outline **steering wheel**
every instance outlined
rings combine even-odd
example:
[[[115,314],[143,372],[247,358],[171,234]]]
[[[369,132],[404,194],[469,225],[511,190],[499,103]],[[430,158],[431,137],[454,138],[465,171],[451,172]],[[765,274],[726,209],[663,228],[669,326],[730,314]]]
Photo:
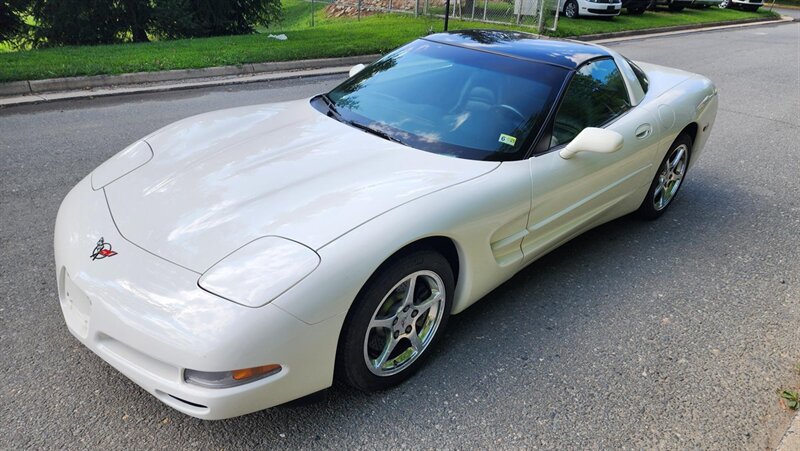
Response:
[[[513,107],[509,105],[505,104],[501,104],[493,107],[494,109],[498,109],[512,114],[518,118],[520,122],[524,122],[528,119],[520,111]]]

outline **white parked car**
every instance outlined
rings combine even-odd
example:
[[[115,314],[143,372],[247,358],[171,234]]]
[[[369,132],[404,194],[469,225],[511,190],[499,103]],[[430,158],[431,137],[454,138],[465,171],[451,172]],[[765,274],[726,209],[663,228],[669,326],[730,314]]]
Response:
[[[158,399],[184,413],[204,419],[227,418],[267,408],[328,388],[335,378],[367,392],[397,385],[418,369],[442,335],[449,316],[463,311],[523,268],[570,239],[598,225],[630,213],[655,219],[673,203],[686,175],[700,157],[717,115],[717,91],[709,79],[685,71],[631,61],[603,46],[496,31],[463,31],[428,36],[405,45],[352,75],[332,91],[306,100],[217,111],[184,119],[144,137],[102,164],[72,189],[61,205],[55,227],[55,256],[60,303],[67,326],[78,340]]]
[[[559,6],[563,15],[569,18],[577,18],[581,16],[607,17],[611,17],[619,15],[622,7],[622,0],[559,0]]]

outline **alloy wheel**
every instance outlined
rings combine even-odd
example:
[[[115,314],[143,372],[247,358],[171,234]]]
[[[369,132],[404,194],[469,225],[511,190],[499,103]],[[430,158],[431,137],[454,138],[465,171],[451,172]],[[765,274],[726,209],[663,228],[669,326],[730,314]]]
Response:
[[[364,338],[363,354],[366,365],[373,374],[380,376],[391,376],[404,370],[422,354],[431,342],[442,321],[446,296],[444,283],[439,275],[432,271],[423,270],[415,272],[403,278],[385,295],[373,314]]]
[[[653,207],[657,212],[667,207],[674,197],[678,190],[683,179],[686,170],[688,158],[688,146],[685,144],[681,144],[674,149],[671,154],[665,161],[658,176],[658,180],[652,194]]]

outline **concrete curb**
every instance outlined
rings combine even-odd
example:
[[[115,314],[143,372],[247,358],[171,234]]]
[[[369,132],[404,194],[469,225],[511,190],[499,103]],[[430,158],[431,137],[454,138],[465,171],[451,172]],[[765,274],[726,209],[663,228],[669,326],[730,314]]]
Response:
[[[308,60],[246,64],[238,66],[226,66],[196,69],[174,70],[151,72],[143,72],[113,75],[84,76],[0,83],[0,96],[34,94],[62,91],[68,91],[152,83],[220,77],[227,77],[266,73],[315,69],[343,66],[350,66],[361,63],[367,63],[376,60],[380,55],[363,55],[340,58],[312,59]]]
[[[346,74],[352,66],[347,66],[293,71],[275,72],[227,77],[215,77],[204,79],[196,79],[191,81],[179,80],[172,82],[153,84],[104,87],[87,90],[77,90],[47,93],[29,94],[6,98],[0,97],[0,108],[51,102],[63,100],[72,100],[125,95],[184,90],[208,87],[225,86],[270,81],[340,74]]]
[[[782,438],[778,446],[776,451],[795,451],[800,449],[800,414],[795,414],[793,421],[790,427]]]
[[[355,64],[372,62],[382,55],[362,55],[348,57],[262,63],[195,69],[132,73],[128,74],[73,77],[4,83],[0,83],[0,109],[13,106],[49,102],[61,100],[190,89],[204,87],[220,86],[305,77],[345,73]],[[660,36],[790,22],[796,19],[787,16],[780,19],[748,19],[744,21],[689,25],[646,30],[637,30],[592,35],[573,38],[579,40],[606,43]]]

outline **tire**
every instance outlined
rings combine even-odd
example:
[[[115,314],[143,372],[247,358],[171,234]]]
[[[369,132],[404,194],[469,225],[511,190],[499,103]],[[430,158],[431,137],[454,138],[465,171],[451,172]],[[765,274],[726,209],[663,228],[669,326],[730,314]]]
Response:
[[[645,197],[637,211],[637,215],[644,219],[655,219],[661,216],[674,201],[685,177],[691,155],[692,139],[685,133],[678,136],[672,145],[659,166]]]
[[[567,0],[564,6],[564,15],[569,18],[573,19],[579,17],[579,6],[576,0]]]
[[[365,392],[379,391],[398,385],[415,373],[443,334],[450,313],[454,291],[454,276],[448,261],[438,253],[426,250],[419,250],[397,257],[383,265],[361,290],[347,316],[339,339],[336,362],[335,377],[338,381]],[[415,296],[408,298],[407,291],[413,279]]]
[[[722,9],[732,9],[733,7],[733,2],[730,0],[722,0],[719,5],[719,8]]]
[[[745,11],[752,12],[754,12],[758,10],[760,6],[753,6],[747,5],[749,6],[744,6],[741,8]]]
[[[679,12],[683,10],[685,6],[681,5],[677,5],[674,3],[670,3],[668,6],[668,10],[674,12]]]
[[[645,11],[646,7],[634,7],[632,8],[627,8],[627,11],[628,15],[637,15],[635,16],[642,15]]]

